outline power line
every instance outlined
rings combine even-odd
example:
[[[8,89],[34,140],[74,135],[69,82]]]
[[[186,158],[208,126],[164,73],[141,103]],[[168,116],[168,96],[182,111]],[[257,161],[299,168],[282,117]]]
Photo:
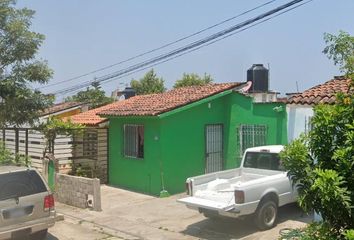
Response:
[[[230,21],[247,14],[258,9],[277,1],[278,0],[272,0],[265,3],[248,10],[241,13],[237,15],[224,20],[220,22],[193,33],[184,37],[180,38],[176,40],[163,45],[159,47],[153,49],[134,56],[113,64],[97,69],[93,71],[70,78],[66,80],[40,87],[39,89],[43,89],[49,87],[59,85],[63,83],[69,82],[80,78],[88,76],[92,74],[106,70],[113,67],[130,61],[146,55],[152,53],[170,46],[197,35]]]
[[[179,56],[186,54],[185,52],[190,52],[194,49],[196,50],[200,48],[211,44],[217,41],[213,40],[220,40],[230,36],[234,35],[236,30],[239,30],[246,27],[246,29],[250,28],[251,26],[247,27],[249,25],[254,25],[254,23],[267,18],[288,8],[296,4],[303,2],[305,0],[294,0],[289,2],[267,12],[245,21],[239,24],[233,26],[229,28],[216,33],[212,35],[182,47],[161,55],[134,65],[111,74],[105,75],[95,80],[97,82],[105,82],[109,80],[135,71],[148,66],[160,64],[166,59],[172,60],[170,58],[178,55]],[[90,85],[93,81],[88,81],[59,91],[55,94],[64,94],[75,91],[82,88]],[[295,8],[294,7],[283,12],[285,13]],[[302,4],[298,6],[308,3],[309,1]],[[276,15],[279,16],[280,14]]]
[[[115,80],[123,78],[133,74],[150,68],[158,65],[172,60],[179,57],[195,51],[206,46],[208,46],[227,38],[251,28],[268,21],[276,17],[284,14],[290,11],[308,3],[314,0],[309,0],[307,1],[295,6],[288,9],[275,15],[262,20],[247,27],[241,29],[237,31],[222,37],[223,38],[218,39],[203,45],[196,48],[172,57],[164,60],[160,62],[148,66],[141,69],[138,69],[132,72],[106,80],[101,82],[107,83],[112,81]],[[80,89],[78,89],[74,91],[78,91]]]

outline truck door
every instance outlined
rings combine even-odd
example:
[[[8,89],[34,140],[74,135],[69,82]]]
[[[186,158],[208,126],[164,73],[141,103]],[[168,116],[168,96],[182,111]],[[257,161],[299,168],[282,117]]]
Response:
[[[205,156],[206,162],[205,169],[205,173],[209,173],[223,170],[223,125],[221,124],[209,124],[211,125],[206,125],[205,130],[205,144],[206,148]]]

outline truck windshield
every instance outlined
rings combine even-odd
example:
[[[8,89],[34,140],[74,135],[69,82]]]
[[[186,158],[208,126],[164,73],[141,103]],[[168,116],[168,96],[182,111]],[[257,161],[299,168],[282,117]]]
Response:
[[[0,174],[0,201],[12,198],[16,198],[25,196],[39,193],[47,191],[46,187],[43,182],[39,175],[33,170],[27,170],[23,171],[13,172],[8,173]]]
[[[283,171],[285,170],[283,166],[279,157],[279,154],[275,153],[261,152],[247,152],[245,158],[243,167],[250,168],[266,169],[270,170]]]

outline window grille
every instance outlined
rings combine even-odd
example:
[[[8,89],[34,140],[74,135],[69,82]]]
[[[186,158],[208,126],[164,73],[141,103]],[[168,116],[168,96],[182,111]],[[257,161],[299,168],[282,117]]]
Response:
[[[304,123],[305,127],[304,125],[305,134],[309,133],[312,129],[312,124],[311,119],[312,121],[312,116],[305,116],[305,125]]]
[[[240,125],[239,129],[238,130],[239,143],[240,151],[240,156],[242,156],[244,152],[247,148],[259,146],[266,145],[267,127],[266,125],[257,125],[259,124],[251,125],[247,124],[245,125]]]
[[[144,158],[144,126],[140,125],[126,125],[128,124],[124,125],[124,156],[129,157],[140,158]]]

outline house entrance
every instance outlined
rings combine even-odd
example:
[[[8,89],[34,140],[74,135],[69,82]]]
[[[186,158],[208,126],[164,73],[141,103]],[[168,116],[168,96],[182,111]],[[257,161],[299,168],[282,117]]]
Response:
[[[219,171],[223,170],[223,125],[221,124],[212,124],[210,125],[206,125],[205,130],[205,136],[206,150],[205,155],[206,163],[205,172],[208,173]]]

